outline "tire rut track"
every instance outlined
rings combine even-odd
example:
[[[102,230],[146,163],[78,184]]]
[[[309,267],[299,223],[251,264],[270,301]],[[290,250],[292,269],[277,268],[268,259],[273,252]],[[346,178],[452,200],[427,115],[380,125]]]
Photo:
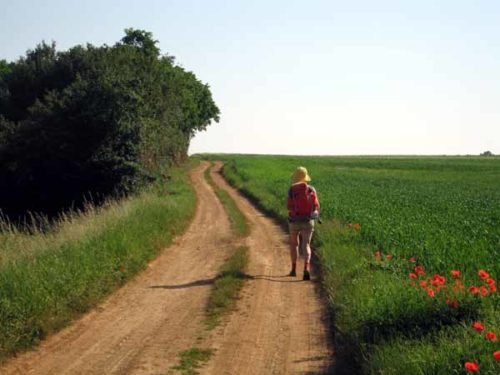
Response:
[[[225,181],[220,174],[222,163],[218,162],[212,174],[215,183],[229,193],[252,225],[252,232],[246,241],[249,248],[248,282],[244,288],[237,306],[237,311],[230,316],[226,325],[215,333],[211,339],[217,354],[201,372],[205,374],[321,374],[330,373],[333,351],[329,334],[327,310],[319,295],[319,285],[315,282],[304,282],[299,278],[286,277],[290,266],[287,235],[281,228],[255,208],[251,203]]]

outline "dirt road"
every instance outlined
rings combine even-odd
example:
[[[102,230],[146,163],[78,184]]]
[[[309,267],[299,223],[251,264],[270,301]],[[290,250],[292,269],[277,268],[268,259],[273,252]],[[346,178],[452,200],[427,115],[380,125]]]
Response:
[[[222,329],[213,346],[216,350],[215,358],[205,368],[203,373],[210,374],[324,374],[329,372],[332,355],[332,349],[329,343],[325,308],[321,303],[316,289],[318,283],[302,281],[300,271],[296,279],[286,276],[289,271],[290,264],[287,237],[285,232],[269,218],[265,216],[225,182],[218,172],[212,175],[216,183],[229,192],[251,224],[252,232],[247,241],[250,250],[249,279],[238,305],[238,310],[229,316],[229,321]],[[222,164],[218,163],[215,170],[220,170]]]
[[[246,240],[249,250],[248,279],[236,308],[219,328],[207,334],[203,324],[205,304],[218,269],[233,247],[236,240],[232,237],[226,213],[202,175],[209,163],[203,163],[190,174],[199,202],[196,215],[187,232],[150,264],[147,269],[96,308],[69,327],[47,339],[36,349],[12,359],[0,368],[1,374],[167,374],[177,362],[179,352],[200,344],[215,349],[215,354],[199,372],[206,374],[327,374],[332,355],[325,319],[325,311],[317,295],[315,282],[304,282],[299,278],[286,277],[289,265],[285,233],[225,183],[218,173],[212,172],[214,180],[231,194],[252,225],[252,233]]]

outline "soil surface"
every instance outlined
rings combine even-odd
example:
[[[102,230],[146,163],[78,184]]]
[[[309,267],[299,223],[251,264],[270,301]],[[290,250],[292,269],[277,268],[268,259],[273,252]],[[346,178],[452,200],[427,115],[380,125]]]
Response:
[[[179,237],[153,261],[149,264],[148,268],[90,312],[60,332],[46,339],[35,349],[10,360],[0,368],[0,374],[176,374],[172,367],[179,363],[179,353],[193,347],[213,348],[214,353],[208,362],[198,371],[202,374],[319,374],[330,373],[333,351],[329,341],[328,319],[326,309],[320,298],[314,272],[311,281],[302,281],[301,272],[295,278],[286,276],[290,267],[286,232],[260,212],[235,190],[228,185],[219,173],[222,164],[217,162],[211,173],[216,184],[228,191],[251,224],[251,233],[243,242],[249,249],[249,263],[246,282],[235,308],[214,331],[207,331],[204,322],[207,299],[219,268],[240,241],[233,236],[225,211],[202,174],[210,164],[203,162],[190,173],[198,198],[198,206],[195,216],[186,233]]]

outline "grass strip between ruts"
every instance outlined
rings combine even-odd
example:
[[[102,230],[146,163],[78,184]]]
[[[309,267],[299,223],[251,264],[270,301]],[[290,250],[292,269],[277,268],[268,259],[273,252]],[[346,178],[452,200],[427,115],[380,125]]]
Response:
[[[201,367],[203,363],[207,362],[213,354],[213,350],[209,349],[203,349],[194,347],[180,353],[180,364],[173,367],[172,369],[180,371],[184,375],[195,375],[199,373],[195,370]]]
[[[222,266],[220,271],[215,280],[213,288],[211,292],[207,306],[207,315],[206,324],[208,329],[214,329],[219,323],[222,315],[231,309],[234,304],[235,299],[243,285],[245,277],[244,271],[248,262],[247,253],[248,249],[244,246],[240,246],[235,248],[231,256]],[[233,233],[240,238],[249,235],[250,229],[247,220],[234,201],[227,192],[216,185],[210,175],[212,167],[212,163],[205,171],[205,178],[207,182],[213,189],[223,206],[228,215]]]
[[[234,306],[236,297],[243,286],[246,277],[244,271],[248,262],[247,253],[248,249],[242,245],[236,249],[228,260],[225,262],[215,280],[207,305],[207,312],[206,325],[208,329],[214,329],[219,323],[222,316],[226,313]]]
[[[245,217],[239,209],[234,201],[230,196],[228,192],[220,188],[215,184],[210,175],[211,166],[205,170],[205,178],[212,188],[224,207],[226,212],[228,215],[231,226],[233,232],[240,237],[246,237],[250,232],[250,228],[248,222]]]

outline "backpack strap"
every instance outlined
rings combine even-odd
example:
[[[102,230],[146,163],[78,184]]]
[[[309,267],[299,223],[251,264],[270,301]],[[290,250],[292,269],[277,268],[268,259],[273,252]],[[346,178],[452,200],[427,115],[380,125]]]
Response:
[[[308,203],[310,206],[311,207],[309,215],[312,215],[312,213],[314,210],[314,203],[312,195],[314,193],[314,189],[308,184],[306,184],[307,188],[306,193]]]

